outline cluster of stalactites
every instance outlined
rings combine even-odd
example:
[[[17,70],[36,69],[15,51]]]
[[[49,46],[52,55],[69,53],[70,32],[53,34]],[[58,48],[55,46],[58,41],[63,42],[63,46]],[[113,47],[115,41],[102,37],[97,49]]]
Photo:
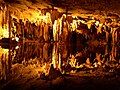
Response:
[[[9,12],[7,6],[1,6],[0,9],[1,9],[0,12],[0,18],[1,16],[0,21],[0,38],[4,37],[3,38],[5,37],[8,38],[9,36],[9,21],[10,17],[9,16]]]
[[[38,25],[42,22],[48,24],[52,26],[51,15],[49,12],[47,12],[44,14],[42,14],[40,10],[28,9],[26,12],[26,10],[22,12],[18,9],[16,7],[15,10],[12,11],[10,8],[10,6],[5,5],[0,7],[1,8],[0,13],[0,18],[1,16],[0,21],[0,38],[8,38],[9,36],[9,32],[10,28],[11,30],[13,27],[16,32],[16,27],[15,29],[13,22],[12,24],[13,19],[16,19],[19,23],[20,18],[25,24],[26,21],[30,21],[32,23],[36,23],[34,24]],[[11,27],[9,26],[10,24],[11,26]]]
[[[53,23],[51,21],[51,15],[48,11],[45,15],[41,13],[41,11],[29,9],[29,10],[22,12],[20,12],[20,15],[18,17],[14,15],[14,14],[13,12],[12,17],[18,19],[16,20],[22,19],[24,23],[25,22],[27,21],[27,20],[31,22],[32,23],[36,23],[34,24],[39,25],[40,22],[43,22],[47,24],[47,23],[51,23],[49,24]]]

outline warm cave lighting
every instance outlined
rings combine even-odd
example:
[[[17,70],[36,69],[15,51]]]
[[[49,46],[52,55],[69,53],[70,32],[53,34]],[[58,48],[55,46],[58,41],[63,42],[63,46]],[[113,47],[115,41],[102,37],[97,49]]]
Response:
[[[18,42],[19,42],[19,38],[17,37],[11,39],[14,40]]]
[[[4,54],[8,54],[9,49],[4,49],[0,47],[0,55]]]
[[[6,24],[5,26],[4,24],[3,29],[1,26],[0,29],[0,38],[8,38],[9,36],[9,31]]]
[[[19,46],[16,46],[15,49],[19,49]]]
[[[112,1],[115,3],[114,0],[106,0],[108,1],[102,0],[76,0],[15,0],[0,0],[0,90],[46,90],[58,90],[72,90],[70,89],[84,90],[89,89],[94,90],[105,90],[111,90],[112,84],[114,86],[112,90],[120,90],[120,85],[118,84],[120,75],[119,73],[120,69],[120,18],[117,12],[120,5],[112,7],[111,2]],[[116,8],[118,9],[113,12],[109,9]],[[103,87],[108,86],[107,89]]]

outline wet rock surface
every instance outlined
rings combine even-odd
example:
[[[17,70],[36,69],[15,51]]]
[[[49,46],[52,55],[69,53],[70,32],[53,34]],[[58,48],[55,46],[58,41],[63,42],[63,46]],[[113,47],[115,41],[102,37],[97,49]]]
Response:
[[[110,90],[120,90],[120,86],[119,88],[120,82],[120,76],[119,71],[120,73],[120,68],[114,69],[114,71],[105,72],[103,68],[99,68],[94,70],[82,71],[80,71],[76,73],[67,74],[59,75],[55,76],[55,78],[46,79],[45,77],[41,78],[37,73],[33,72],[30,68],[26,71],[26,69],[21,67],[16,71],[16,75],[11,75],[9,80],[5,82],[4,80],[0,82],[0,89],[3,90],[57,90],[55,89],[62,90],[66,90],[71,89],[69,90],[77,89],[90,90],[88,89],[97,90],[95,89],[99,90],[103,89]],[[54,75],[53,71],[52,74],[49,74],[54,76]],[[43,76],[47,77],[50,75],[46,76],[44,74]],[[19,70],[22,71],[22,72],[19,73]],[[20,67],[18,64],[17,68]],[[23,69],[25,70],[21,70],[19,69]]]

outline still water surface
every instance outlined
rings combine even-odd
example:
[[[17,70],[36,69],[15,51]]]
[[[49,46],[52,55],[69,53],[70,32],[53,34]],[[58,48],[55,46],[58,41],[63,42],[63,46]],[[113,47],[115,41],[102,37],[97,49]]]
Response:
[[[89,59],[90,63],[93,65],[96,61],[96,59],[98,59],[102,61],[106,61],[115,60],[118,62],[120,61],[120,48],[119,46],[105,45],[99,45],[95,46],[91,45],[80,45],[64,43],[57,43],[59,42],[51,43],[27,43],[29,42],[22,44],[17,44],[19,45],[12,47],[11,45],[9,48],[4,45],[0,47],[0,77],[7,77],[7,76],[10,72],[10,70],[14,64],[18,63],[21,64],[24,62],[29,62],[29,60],[31,60],[35,59],[39,60],[42,64],[45,63],[53,64],[55,68],[58,68],[62,70],[66,69],[68,68],[64,68],[69,64],[72,67],[77,67],[86,63],[86,60]]]

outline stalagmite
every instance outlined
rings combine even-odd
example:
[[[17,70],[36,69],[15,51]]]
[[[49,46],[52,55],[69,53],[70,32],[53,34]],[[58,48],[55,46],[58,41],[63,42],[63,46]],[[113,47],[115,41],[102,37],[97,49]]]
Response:
[[[58,68],[58,58],[59,60],[58,53],[58,47],[59,49],[58,43],[55,43],[53,47],[52,58],[52,63],[54,68]]]
[[[53,27],[53,35],[54,41],[58,41],[58,20],[55,20]]]
[[[101,58],[101,54],[96,53],[96,58],[98,62],[97,64],[100,66],[102,65],[101,60],[100,56]]]
[[[43,47],[43,57],[45,60],[46,62],[48,58],[48,48],[49,44],[47,43],[45,43]]]
[[[112,42],[114,46],[115,43],[115,32],[116,28],[112,28],[111,32],[112,34]]]
[[[62,76],[62,75],[59,69],[55,69],[53,66],[53,64],[51,64],[48,76],[49,81],[50,80],[55,79],[61,76]]]
[[[69,23],[65,22],[63,24],[63,37],[62,41],[67,41],[68,35],[68,24]]]
[[[75,67],[76,65],[76,60],[74,55],[71,55],[71,57],[69,63],[71,66],[71,67]]]
[[[45,24],[44,31],[44,36],[43,34],[45,41],[46,41],[50,40],[49,39],[48,26],[48,24]]]
[[[58,67],[59,70],[62,71],[62,61],[61,56],[61,52],[59,52],[59,56]]]
[[[90,60],[90,58],[87,58],[85,65],[87,68],[92,68]]]

